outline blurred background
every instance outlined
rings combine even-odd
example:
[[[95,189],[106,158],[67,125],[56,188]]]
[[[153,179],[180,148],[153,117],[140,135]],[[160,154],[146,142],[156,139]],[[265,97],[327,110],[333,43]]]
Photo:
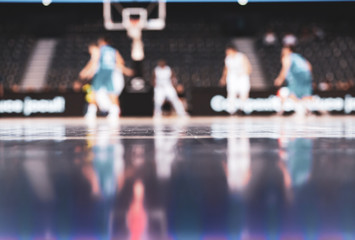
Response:
[[[239,50],[247,55],[253,67],[251,79],[251,96],[268,96],[275,93],[273,82],[281,68],[280,59],[281,47],[285,41],[293,41],[298,52],[313,64],[313,86],[316,93],[331,92],[330,96],[342,96],[353,91],[355,72],[355,56],[354,3],[333,1],[299,2],[269,2],[265,1],[253,2],[243,1],[209,2],[183,2],[166,2],[165,28],[161,30],[143,30],[144,58],[141,68],[146,92],[151,92],[148,97],[131,96],[127,91],[131,78],[126,78],[126,90],[122,95],[123,114],[149,115],[151,111],[131,112],[126,109],[136,108],[133,102],[143,101],[153,94],[149,89],[152,72],[159,58],[166,59],[169,65],[175,70],[179,84],[184,87],[180,90],[180,96],[185,98],[186,104],[193,114],[194,104],[204,102],[202,95],[208,92],[211,96],[218,92],[223,93],[218,84],[223,70],[226,44],[233,40]],[[79,73],[89,59],[88,44],[101,36],[109,37],[113,46],[119,50],[125,60],[128,67],[134,68],[135,64],[131,57],[131,38],[127,36],[127,30],[107,30],[104,25],[103,4],[98,1],[82,3],[67,1],[59,3],[48,1],[33,3],[20,3],[0,2],[0,76],[5,93],[11,98],[11,93],[55,92],[60,93],[73,92],[73,84],[78,78]],[[120,3],[121,7],[141,7],[148,8],[149,2]],[[114,6],[112,5],[112,21],[122,21]],[[149,8],[150,17],[157,14],[157,8]],[[196,114],[206,114],[197,110]],[[207,114],[214,114],[208,109]],[[127,101],[134,105],[126,105]]]
[[[144,118],[123,118],[114,123],[101,119],[96,122],[85,122],[83,117],[90,93],[90,85],[76,87],[80,71],[90,59],[88,45],[103,36],[108,37],[113,47],[119,50],[129,68],[136,70],[140,76],[125,77],[125,88],[120,97],[122,116],[151,116],[153,112],[153,87],[151,83],[152,72],[159,59],[165,59],[177,75],[179,96],[191,115],[228,115],[221,106],[227,90],[219,85],[224,65],[226,44],[232,42],[249,58],[253,68],[250,99],[256,113],[275,114],[279,101],[274,105],[278,89],[273,86],[281,66],[280,59],[281,49],[284,44],[290,44],[313,65],[314,108],[337,114],[353,113],[355,109],[354,89],[355,73],[355,2],[347,1],[278,2],[272,1],[174,1],[164,2],[162,9],[156,2],[121,2],[109,3],[109,17],[104,15],[104,4],[100,1],[23,1],[0,0],[0,116],[5,118],[0,119],[0,239],[66,239],[85,240],[90,239],[193,240],[197,239],[212,240],[230,239],[255,240],[263,239],[300,240],[355,240],[354,190],[355,184],[354,140],[355,136],[355,123],[353,116],[341,117],[308,117],[304,119],[271,117],[169,118],[160,119]],[[150,18],[163,17],[152,25],[155,30],[142,30],[144,58],[136,60],[132,51],[132,36],[120,25],[124,19],[120,13],[127,7],[140,7],[146,9]],[[81,116],[78,118],[48,118],[49,116]],[[6,117],[43,116],[47,118],[7,118]],[[135,21],[139,14],[132,14],[129,19]],[[167,104],[163,108],[168,112],[172,108]]]

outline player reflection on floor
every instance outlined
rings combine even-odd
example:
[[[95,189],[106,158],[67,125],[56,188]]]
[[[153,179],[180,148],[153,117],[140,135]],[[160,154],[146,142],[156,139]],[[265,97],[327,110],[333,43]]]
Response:
[[[124,175],[124,170],[125,166],[123,157],[124,155],[124,149],[120,140],[113,138],[113,134],[108,134],[107,131],[109,130],[113,133],[116,129],[109,129],[108,126],[100,126],[97,130],[94,140],[88,136],[87,142],[89,151],[86,156],[85,163],[82,167],[82,173],[91,186],[91,193],[94,206],[93,219],[95,228],[97,233],[105,238],[109,238],[111,233],[109,228],[111,211],[114,206],[114,202],[122,188],[125,180]]]
[[[145,189],[142,181],[140,180],[136,180],[133,185],[133,198],[132,202],[129,207],[128,211],[126,215],[126,219],[130,235],[129,239],[132,240],[139,240],[148,239],[145,235],[146,230],[147,226],[147,213],[144,206],[144,193]]]
[[[231,122],[227,125],[215,126],[214,132],[219,132],[220,128],[229,128],[229,135],[223,141],[221,154],[211,155],[211,152],[198,152],[198,156],[188,150],[181,155],[179,144],[183,144],[178,137],[183,125],[167,126],[156,124],[154,141],[131,141],[115,139],[106,134],[100,135],[101,130],[96,131],[96,142],[89,143],[92,151],[88,153],[89,163],[83,166],[82,172],[91,186],[91,193],[95,200],[95,220],[100,226],[95,226],[95,232],[112,238],[138,240],[153,239],[168,239],[167,230],[172,239],[201,238],[235,239],[254,239],[261,236],[277,236],[293,229],[301,227],[299,222],[290,221],[289,216],[295,216],[294,191],[297,187],[306,183],[307,177],[310,173],[312,141],[301,139],[291,140],[284,142],[280,138],[278,147],[276,141],[271,142],[281,151],[273,152],[263,145],[258,146],[258,140],[246,138],[239,132],[245,127]],[[190,147],[198,147],[202,141],[187,140]],[[155,185],[166,186],[166,191],[156,192]],[[161,205],[165,195],[167,199],[167,206]],[[307,214],[299,211],[300,216],[304,218]],[[296,154],[301,146],[303,154]],[[251,147],[259,150],[251,153]],[[159,227],[154,230],[154,225]],[[209,144],[208,140],[203,144]],[[123,146],[127,153],[123,152]],[[187,161],[183,159],[195,159]]]
[[[176,142],[170,130],[165,129],[162,133],[167,130],[170,138],[174,140],[167,152],[163,151],[164,155],[157,159],[154,158],[154,145],[155,141],[131,141],[123,139],[117,139],[114,134],[119,129],[104,129],[100,128],[91,136],[88,136],[90,146],[82,170],[82,174],[90,185],[92,199],[94,206],[94,218],[89,220],[95,222],[92,231],[106,239],[119,239],[142,240],[148,239],[163,240],[167,239],[167,228],[165,212],[160,203],[159,197],[161,193],[157,192],[158,180],[169,178],[169,169],[173,159],[168,158],[167,165],[159,161],[168,155],[171,156],[171,151],[174,151]],[[158,143],[157,148],[161,147]],[[149,192],[146,198],[146,192]]]
[[[300,214],[306,216],[302,208],[296,214],[295,197],[295,190],[308,182],[312,164],[312,151],[313,147],[311,139],[295,139],[287,141],[283,139],[279,139],[279,152],[273,152],[258,143],[259,139],[252,139],[244,138],[240,131],[245,127],[231,122],[225,126],[216,126],[211,130],[216,134],[225,128],[228,128],[227,149],[226,153],[227,159],[225,167],[225,171],[228,183],[230,197],[229,204],[229,225],[234,226],[229,228],[229,233],[232,239],[264,239],[264,237],[274,237],[277,239],[281,236],[291,236],[300,237],[300,235],[293,235],[294,232],[301,233],[302,223],[298,222],[295,216]],[[258,151],[250,152],[251,146]]]

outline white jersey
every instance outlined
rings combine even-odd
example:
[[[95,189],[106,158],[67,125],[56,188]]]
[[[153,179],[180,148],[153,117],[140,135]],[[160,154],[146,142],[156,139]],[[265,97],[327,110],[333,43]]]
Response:
[[[241,53],[236,53],[235,55],[231,56],[227,56],[225,60],[225,65],[227,69],[227,79],[232,77],[233,78],[237,78],[246,75],[244,61],[244,55]]]
[[[172,86],[171,77],[172,79],[172,71],[170,67],[166,66],[164,68],[157,66],[154,70],[155,75],[155,79],[156,87],[163,87]]]
[[[227,56],[225,60],[225,65],[227,69],[227,74],[226,78],[227,84],[227,88],[234,88],[236,87],[244,89],[247,91],[250,86],[248,73],[246,72],[244,60],[244,54],[240,53],[236,53],[235,55],[231,56]]]

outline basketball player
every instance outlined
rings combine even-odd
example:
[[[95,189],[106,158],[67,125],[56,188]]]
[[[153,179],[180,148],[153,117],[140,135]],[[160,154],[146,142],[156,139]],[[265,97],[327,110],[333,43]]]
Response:
[[[159,118],[162,114],[162,106],[165,100],[169,100],[172,104],[176,112],[180,116],[187,116],[187,114],[182,103],[178,97],[177,93],[173,85],[173,81],[176,85],[176,79],[175,75],[169,66],[167,66],[165,60],[159,60],[158,65],[154,70],[153,75],[154,97],[154,116]]]
[[[312,91],[312,67],[310,63],[304,58],[299,54],[293,52],[293,47],[289,46],[285,46],[282,50],[281,55],[281,59],[282,67],[280,72],[274,83],[277,87],[281,86],[284,82],[286,80],[289,91],[289,98],[293,99],[296,103],[296,112],[300,113],[305,112],[305,108],[302,103],[302,101],[309,100],[311,99]]]
[[[222,77],[221,76],[220,85],[222,86],[226,86],[227,90],[227,103],[228,101],[227,111],[232,115],[238,110],[235,104],[236,99],[239,97],[241,100],[240,110],[243,110],[244,103],[248,99],[249,95],[250,87],[250,76],[252,69],[249,61],[247,57],[242,53],[238,52],[237,48],[232,44],[227,46],[226,51],[225,65]]]
[[[94,96],[89,103],[88,110],[85,117],[90,118],[95,118],[97,111],[96,101],[97,101],[96,95],[99,90],[103,89],[107,92],[110,99],[111,105],[109,108],[108,118],[113,119],[117,119],[120,113],[118,94],[122,91],[123,87],[123,79],[122,72],[128,75],[132,74],[131,70],[125,67],[123,59],[117,50],[108,45],[108,41],[104,38],[100,38],[98,41],[98,46],[91,44],[89,47],[89,51],[91,55],[90,61],[88,63],[80,73],[80,77],[83,79],[89,79],[93,78],[92,82],[93,94]],[[121,80],[120,89],[115,91],[114,83],[115,79],[120,82]]]

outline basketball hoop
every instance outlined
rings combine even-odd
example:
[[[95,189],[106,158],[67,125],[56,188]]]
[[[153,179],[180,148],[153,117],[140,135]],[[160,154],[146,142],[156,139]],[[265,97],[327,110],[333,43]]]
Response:
[[[146,9],[142,8],[124,8],[122,11],[122,23],[123,25],[126,29],[134,24],[135,26],[140,27],[143,29],[147,24],[148,14]]]
[[[131,57],[134,62],[134,70],[141,73],[142,69],[142,62],[144,59],[144,47],[142,39],[142,31],[146,23],[146,13],[142,12],[137,9],[136,12],[141,14],[132,15],[134,14],[129,14],[129,21],[125,20],[124,23],[127,30],[127,35],[132,39],[131,52]],[[141,75],[135,77],[130,81],[130,85],[129,89],[134,92],[139,92],[144,91],[146,85],[144,80]]]
[[[103,4],[104,25],[107,30],[127,30],[127,36],[132,39],[131,52],[131,57],[133,61],[133,68],[135,72],[135,76],[130,80],[130,84],[126,87],[127,91],[136,92],[143,92],[149,90],[149,86],[145,81],[143,77],[144,46],[142,39],[142,30],[162,30],[165,28],[166,10],[166,0],[156,0],[148,4],[148,6],[143,6],[139,3],[135,4],[139,7],[124,7],[124,5],[113,0],[105,0]],[[116,10],[122,17],[122,21],[114,21],[112,10]],[[152,11],[157,8],[157,17],[153,17],[150,15],[155,15],[156,11]]]
[[[129,24],[128,23],[126,27],[127,31],[127,35],[133,40],[141,40],[142,38],[142,32],[144,25],[144,23],[142,23],[141,19],[130,19]]]
[[[143,30],[161,30],[165,28],[166,10],[166,0],[158,0],[152,3],[146,8],[142,7],[138,7],[132,8],[133,7],[124,8],[121,4],[116,2],[112,4],[112,0],[105,0],[103,4],[104,4],[103,10],[104,20],[104,25],[107,30],[127,30],[131,23],[132,16],[138,16]],[[114,22],[112,16],[112,7],[113,5],[122,17],[122,22]],[[149,14],[150,15],[153,9],[158,8],[158,18],[150,18]]]
[[[144,26],[144,24],[142,20],[133,18],[129,20],[129,24],[126,26],[128,38],[129,36],[132,40],[132,45],[131,56],[132,60],[137,61],[142,61],[144,58],[144,47],[142,39],[142,30]]]

